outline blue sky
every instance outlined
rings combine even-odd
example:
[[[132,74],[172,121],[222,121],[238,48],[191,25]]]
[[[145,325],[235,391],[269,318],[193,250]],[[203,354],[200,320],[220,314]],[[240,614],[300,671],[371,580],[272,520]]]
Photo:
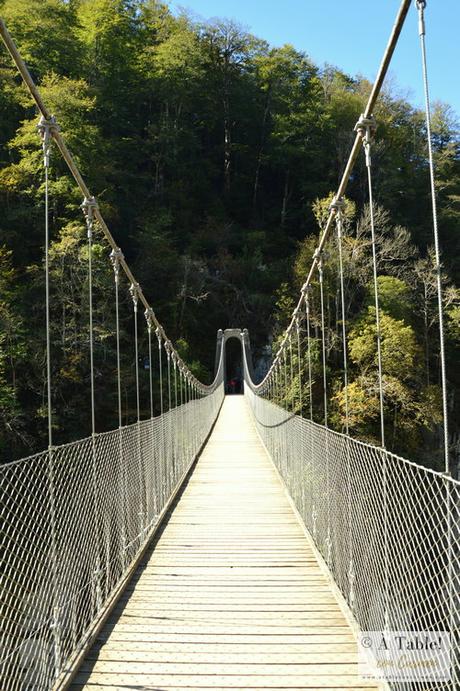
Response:
[[[372,80],[375,76],[400,4],[400,0],[220,0],[184,0],[170,3],[173,9],[188,8],[201,17],[207,19],[218,16],[236,19],[250,31],[273,45],[292,44],[298,49],[304,51],[318,64],[330,63],[353,75],[360,74]],[[460,0],[428,0],[426,9],[428,54],[432,99],[448,102],[460,117],[460,52],[459,48]],[[390,77],[404,95],[416,106],[423,106],[423,98],[416,10],[413,3],[392,63]]]

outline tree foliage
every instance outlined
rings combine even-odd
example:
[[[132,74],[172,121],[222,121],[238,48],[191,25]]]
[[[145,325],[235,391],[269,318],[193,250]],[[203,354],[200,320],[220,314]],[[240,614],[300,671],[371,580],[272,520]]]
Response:
[[[276,345],[298,288],[304,283],[331,198],[355,135],[353,129],[371,88],[368,82],[329,66],[320,69],[307,54],[290,45],[272,47],[231,20],[218,19],[203,23],[156,0],[4,0],[0,4],[4,18],[103,211],[116,238],[169,334],[194,358],[196,371],[211,377],[217,328],[249,326],[256,359],[271,341]],[[438,413],[426,414],[439,401],[439,363],[436,337],[437,317],[424,116],[388,86],[375,111],[378,127],[374,149],[377,244],[383,336],[386,411],[394,450],[413,453],[436,446]],[[43,172],[36,111],[5,50],[0,51],[0,311],[0,413],[0,453],[6,459],[42,448],[46,439],[43,279]],[[82,200],[58,152],[53,149],[50,182],[53,375],[56,441],[62,441],[88,433],[87,245],[79,206]],[[363,160],[359,160],[350,184],[345,217],[344,253],[351,366],[349,396],[355,433],[375,441],[378,429],[370,243]],[[458,129],[452,110],[445,104],[434,104],[433,123],[445,288],[452,419],[456,418],[460,380],[453,366],[460,347],[459,284],[460,163]],[[105,243],[98,237],[93,248],[95,272],[97,393],[101,411],[97,429],[113,427],[117,420],[112,272]],[[344,422],[336,240],[329,246],[326,272],[327,336],[332,422],[340,429]],[[121,293],[122,322],[124,421],[133,420],[132,306],[124,284]],[[321,389],[317,287],[313,287],[313,348],[315,415],[321,420]],[[143,413],[148,414],[148,371],[141,366]],[[141,329],[140,354],[144,364],[148,342]]]

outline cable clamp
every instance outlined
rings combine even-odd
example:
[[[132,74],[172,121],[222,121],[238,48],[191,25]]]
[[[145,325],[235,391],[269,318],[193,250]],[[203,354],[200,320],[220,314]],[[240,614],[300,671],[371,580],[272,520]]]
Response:
[[[49,119],[47,119],[42,115],[37,126],[37,129],[41,137],[44,157],[44,163],[45,167],[49,167],[49,158],[50,146],[53,133],[59,132],[60,128],[54,115],[51,115]]]
[[[345,202],[343,198],[344,197],[334,197],[333,200],[329,206],[329,210],[330,212],[334,212],[337,214],[345,209]]]
[[[296,326],[297,334],[299,334],[301,330],[302,322],[302,317],[303,315],[299,313],[297,313],[295,317],[296,322]]]
[[[375,133],[376,129],[376,123],[373,115],[366,118],[363,113],[353,129],[363,138],[367,137],[371,139]]]
[[[88,234],[89,239],[91,237],[94,220],[94,212],[99,208],[96,200],[94,196],[89,197],[85,197],[83,203],[81,204],[81,208],[85,217],[87,226]]]
[[[133,301],[134,307],[137,308],[139,298],[140,288],[139,283],[131,283],[129,290],[131,296]]]
[[[376,128],[374,117],[365,118],[362,113],[354,129],[361,137],[365,152],[366,158],[366,165],[369,169],[371,166],[371,142],[374,136]]]
[[[115,277],[118,282],[120,262],[124,257],[122,252],[120,248],[112,249],[112,250],[109,256],[111,262],[115,273]]]
[[[155,317],[153,309],[149,307],[145,309],[144,315],[146,320],[149,333],[151,333],[153,327],[155,322]]]
[[[327,260],[327,257],[326,252],[318,247],[314,252],[313,256],[313,260],[316,260],[318,264],[318,270],[320,274],[322,274],[323,268],[323,263],[326,258]]]
[[[419,33],[420,37],[425,36],[426,32],[424,13],[424,11],[426,8],[426,0],[415,0],[415,5],[418,12],[418,20],[419,18],[418,25]]]

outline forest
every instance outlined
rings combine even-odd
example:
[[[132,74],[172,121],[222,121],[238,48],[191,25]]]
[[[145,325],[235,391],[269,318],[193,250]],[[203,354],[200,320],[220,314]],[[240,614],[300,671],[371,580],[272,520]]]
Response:
[[[199,378],[212,380],[216,333],[219,328],[248,327],[254,356],[260,371],[285,328],[307,273],[332,199],[355,137],[354,127],[372,87],[367,80],[332,66],[319,66],[292,45],[273,47],[230,19],[201,20],[154,0],[2,0],[0,12],[58,124],[115,237],[167,333]],[[381,312],[386,434],[390,450],[435,468],[442,467],[442,427],[436,283],[425,117],[390,80],[386,85],[374,114],[377,126],[373,148],[374,191]],[[4,48],[0,51],[0,459],[3,463],[47,447],[44,285],[44,173],[37,112]],[[58,151],[53,148],[50,171],[53,424],[56,444],[86,436],[90,430],[86,230],[78,191]],[[349,359],[350,433],[378,444],[379,412],[368,202],[364,159],[360,157],[347,192],[344,247]],[[460,248],[460,138],[456,115],[447,103],[433,103],[433,136],[443,269],[451,454],[458,461],[459,450]],[[95,304],[97,429],[117,427],[116,359],[114,329],[114,283],[108,245],[97,236],[93,249]],[[344,424],[344,400],[336,244],[331,239],[325,273],[330,425],[340,431]],[[135,420],[132,306],[127,284],[121,292],[124,423]],[[320,423],[323,418],[318,314],[313,304],[313,417]],[[149,416],[145,328],[140,339],[143,417]],[[414,55],[414,80],[420,77]]]

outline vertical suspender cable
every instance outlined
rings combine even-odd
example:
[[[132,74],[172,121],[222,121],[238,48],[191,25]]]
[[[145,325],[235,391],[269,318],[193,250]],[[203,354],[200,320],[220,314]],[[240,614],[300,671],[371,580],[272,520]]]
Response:
[[[379,390],[381,447],[385,448],[384,405],[383,377],[381,337],[378,278],[377,265],[376,238],[375,227],[375,218],[373,196],[372,171],[371,148],[372,135],[375,128],[375,123],[373,117],[367,118],[362,115],[355,128],[355,129],[362,138],[365,154],[368,184],[369,206],[373,267],[374,302],[376,315],[377,349]]]
[[[168,447],[170,454],[171,461],[170,472],[170,479],[173,480],[175,473],[175,467],[173,443],[172,426],[172,416],[171,412],[172,404],[171,372],[171,355],[172,349],[170,341],[165,341],[165,347],[167,358],[167,374],[168,396]],[[173,485],[171,484],[169,488],[171,490]]]
[[[89,311],[89,339],[90,361],[90,382],[91,416],[92,458],[93,480],[94,524],[96,535],[96,561],[94,574],[96,591],[94,603],[95,613],[99,611],[102,605],[100,554],[100,546],[99,531],[100,527],[97,490],[96,446],[95,431],[95,393],[94,370],[94,340],[93,317],[93,293],[92,270],[92,245],[94,218],[94,213],[97,203],[93,196],[89,198],[85,198],[81,206],[86,219],[88,244],[88,289]]]
[[[54,116],[47,120],[42,116],[37,128],[42,140],[44,172],[45,178],[45,299],[46,357],[47,414],[48,430],[48,462],[50,507],[51,547],[51,566],[53,589],[52,595],[53,599],[52,625],[54,648],[54,667],[55,679],[59,676],[61,665],[61,642],[59,596],[59,570],[56,531],[56,524],[54,486],[52,410],[51,359],[50,299],[49,243],[49,166],[52,129],[58,127]]]
[[[427,63],[426,40],[426,29],[424,13],[426,6],[426,0],[416,0],[419,22],[418,21],[422,61],[422,67],[425,101],[425,114],[432,209],[433,233],[434,239],[437,285],[441,379],[443,415],[444,459],[446,498],[446,510],[448,569],[447,577],[449,588],[449,623],[452,640],[455,639],[456,624],[455,609],[455,596],[453,556],[453,508],[452,485],[450,481],[450,465],[449,440],[447,379],[444,328],[443,289],[439,236],[434,162],[432,140],[431,109]],[[456,681],[452,678],[452,689],[456,689]]]
[[[122,255],[120,248],[111,252],[110,257],[114,271],[115,293],[116,346],[117,378],[118,420],[119,469],[120,477],[121,521],[120,540],[121,538],[121,556],[123,568],[126,568],[126,547],[127,543],[125,519],[126,507],[126,482],[125,469],[123,461],[122,415],[121,376],[120,337],[119,312],[119,294],[120,272],[120,258]]]
[[[158,342],[159,360],[159,389],[160,401],[160,414],[162,418],[164,411],[163,400],[163,383],[162,360],[162,338],[161,331],[157,327],[156,332]]]
[[[312,370],[311,347],[311,337],[310,314],[310,310],[309,287],[307,287],[304,295],[306,311],[307,331],[307,349],[308,371],[308,378],[309,400],[309,409],[310,421],[313,421],[313,409],[312,386]]]
[[[137,449],[139,473],[139,485],[141,500],[139,510],[139,514],[140,536],[144,533],[146,526],[145,499],[146,489],[144,479],[141,440],[140,417],[140,396],[139,373],[138,331],[138,315],[139,287],[139,283],[131,283],[129,290],[133,303],[134,329],[135,359],[136,400]]]
[[[140,423],[140,402],[139,379],[139,365],[138,342],[138,310],[139,288],[138,284],[132,283],[130,287],[130,293],[132,298],[133,304],[135,346],[135,369],[136,391],[136,411],[137,423]]]
[[[48,440],[48,445],[51,449],[53,445],[52,420],[52,397],[51,374],[51,355],[50,332],[50,282],[49,259],[49,170],[50,150],[52,138],[51,133],[52,128],[57,128],[57,124],[54,118],[47,120],[42,116],[37,128],[42,139],[45,182],[45,307],[46,329],[46,363],[47,395]]]
[[[426,4],[425,0],[415,0],[419,15],[419,30],[422,58],[422,65],[425,101],[425,114],[427,138],[432,210],[433,230],[436,267],[439,329],[440,349],[441,384],[442,388],[444,455],[445,472],[450,473],[449,444],[447,383],[444,326],[442,271],[440,253],[435,175],[432,140],[431,110],[426,51],[426,29],[424,15]]]
[[[120,265],[121,249],[111,251],[110,257],[114,270],[115,292],[115,306],[116,328],[116,350],[117,372],[117,384],[118,406],[118,425],[120,429],[122,426],[122,407],[121,384],[121,369],[120,346],[119,306],[119,297]]]
[[[82,208],[86,218],[88,245],[88,288],[89,310],[89,340],[90,362],[90,386],[91,408],[91,430],[93,436],[95,433],[95,392],[94,369],[94,339],[93,316],[93,288],[92,265],[92,243],[94,219],[94,211],[97,205],[94,197],[84,199]]]
[[[320,290],[321,321],[322,343],[322,354],[323,376],[323,394],[324,416],[324,426],[328,429],[328,411],[327,388],[327,372],[326,368],[327,364],[326,351],[325,326],[324,290],[324,283],[323,262],[321,257],[318,263],[318,267]]]
[[[145,310],[145,317],[147,322],[148,332],[148,341],[149,363],[149,385],[150,407],[150,416],[152,420],[154,416],[154,409],[153,386],[153,368],[152,345],[152,332],[154,324],[153,315],[153,310],[149,308]]]
[[[327,370],[325,320],[324,295],[324,285],[323,262],[322,255],[319,255],[318,266],[320,290],[321,320],[322,344],[323,387],[324,401],[324,416],[325,438],[326,471],[327,501],[327,529],[326,548],[327,552],[326,561],[330,566],[331,560],[331,534],[330,511],[331,500],[330,493],[329,443],[328,418],[327,381]]]
[[[178,433],[177,414],[178,401],[177,380],[177,358],[175,353],[173,352],[172,356],[173,360],[174,380],[174,447],[175,451],[174,452],[178,459],[180,463],[184,460],[180,458],[180,454],[178,453],[179,447],[178,441],[179,437]]]
[[[347,344],[346,319],[345,291],[344,284],[343,253],[343,213],[344,201],[335,199],[332,206],[336,207],[337,246],[338,245],[339,266],[340,286],[341,310],[342,332],[343,355],[344,377],[345,409],[345,431],[348,437],[349,431],[349,403],[348,380],[348,367]]]
[[[146,481],[149,473],[152,479],[152,485],[147,492],[146,484],[146,498],[148,522],[157,515],[156,492],[156,474],[155,451],[154,428],[154,409],[153,386],[153,368],[152,345],[152,331],[154,327],[154,316],[152,308],[147,308],[144,313],[147,324],[148,338],[149,377],[149,391],[150,413],[150,419],[148,427],[150,443],[150,461],[145,470]],[[153,504],[153,515],[151,508]]]
[[[373,268],[374,301],[376,317],[377,347],[379,391],[381,447],[385,449],[384,403],[381,330],[377,262],[375,223],[373,195],[371,148],[372,137],[375,130],[375,122],[373,117],[366,118],[362,115],[355,128],[362,139],[366,163],[368,186]],[[389,630],[389,603],[390,599],[388,559],[389,555],[388,536],[388,510],[387,487],[387,455],[382,451],[382,465],[383,513],[383,534],[384,570],[384,629]]]
[[[166,441],[165,437],[164,414],[163,384],[162,353],[162,334],[160,328],[157,327],[156,332],[158,343],[159,369],[159,384],[160,406],[161,432],[161,442],[162,462],[160,466],[161,478],[161,486],[160,490],[161,494],[161,507],[162,507],[165,499],[164,495],[166,467]]]
[[[347,512],[349,551],[349,566],[348,570],[349,588],[349,605],[353,611],[354,601],[354,574],[353,551],[352,520],[352,501],[351,478],[350,442],[349,435],[349,406],[348,373],[347,337],[346,322],[346,309],[344,279],[343,254],[343,210],[345,205],[343,199],[335,199],[331,207],[335,208],[339,265],[340,293],[341,310],[344,378],[345,410],[345,428],[346,436],[345,440],[346,450],[347,484]]]
[[[297,315],[296,320],[297,347],[298,365],[299,389],[299,413],[302,418],[303,416],[303,402],[302,379],[302,370],[301,347],[300,340],[301,320],[300,315]]]

